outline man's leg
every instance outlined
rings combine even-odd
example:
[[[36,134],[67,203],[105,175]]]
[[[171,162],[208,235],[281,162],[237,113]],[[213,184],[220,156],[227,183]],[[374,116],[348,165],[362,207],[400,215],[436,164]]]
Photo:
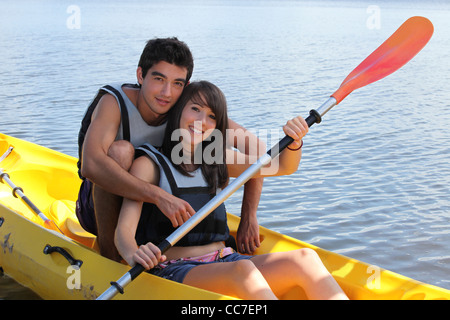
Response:
[[[116,261],[120,261],[121,258],[114,244],[114,235],[122,203],[122,197],[110,193],[97,185],[93,185],[93,194],[95,214],[98,234],[97,239],[101,255]],[[129,142],[121,140],[113,143],[108,151],[108,155],[112,158],[124,169],[128,171],[134,159],[134,148]]]

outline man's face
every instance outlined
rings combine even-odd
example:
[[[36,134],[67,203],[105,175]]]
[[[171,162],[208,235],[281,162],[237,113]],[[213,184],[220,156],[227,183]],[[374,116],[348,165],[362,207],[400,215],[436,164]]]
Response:
[[[162,61],[150,67],[144,79],[142,76],[142,69],[139,67],[137,71],[138,80],[141,85],[140,95],[138,101],[138,107],[142,115],[146,121],[158,120],[161,116],[166,114],[179,98],[186,84],[187,70],[186,68],[178,66]]]

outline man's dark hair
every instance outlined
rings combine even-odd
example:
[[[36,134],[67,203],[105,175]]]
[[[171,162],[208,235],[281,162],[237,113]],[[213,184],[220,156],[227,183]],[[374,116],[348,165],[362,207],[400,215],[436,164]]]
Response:
[[[187,75],[186,82],[187,84],[192,75],[194,65],[192,53],[186,44],[175,37],[170,38],[156,38],[148,41],[141,55],[138,66],[142,68],[142,72],[144,79],[149,69],[153,66],[153,65],[162,61],[182,67],[187,68]]]

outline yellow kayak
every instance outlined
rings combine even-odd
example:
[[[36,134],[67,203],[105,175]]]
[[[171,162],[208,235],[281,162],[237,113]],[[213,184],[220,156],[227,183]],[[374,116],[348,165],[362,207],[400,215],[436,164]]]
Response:
[[[29,288],[44,299],[95,299],[110,287],[110,282],[118,279],[129,270],[129,266],[109,260],[99,255],[96,246],[95,236],[84,231],[80,226],[74,213],[77,194],[81,182],[77,174],[76,159],[58,152],[15,138],[0,133],[0,168],[4,174],[0,188],[0,267],[5,274],[24,286]],[[261,245],[256,254],[297,249],[306,247],[314,249],[350,299],[419,299],[450,299],[450,291],[409,278],[317,247],[264,228],[260,226]],[[166,280],[144,272],[125,288],[125,293],[116,295],[114,299],[203,299],[212,300],[233,298]],[[300,287],[287,293],[282,299],[305,299],[304,291]],[[20,196],[22,192],[42,213],[41,218],[23,202]],[[232,234],[236,232],[239,221],[238,217],[228,213],[229,226]],[[6,180],[12,181],[19,188],[13,192]],[[57,227],[44,222],[45,217],[55,223]]]

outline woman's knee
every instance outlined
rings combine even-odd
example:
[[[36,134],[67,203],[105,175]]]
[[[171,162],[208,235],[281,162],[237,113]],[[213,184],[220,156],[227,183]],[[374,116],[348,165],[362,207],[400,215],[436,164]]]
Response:
[[[308,248],[297,249],[297,254],[300,258],[310,260],[320,260],[320,258],[315,250]]]
[[[306,248],[296,250],[295,258],[296,264],[300,269],[302,274],[308,275],[310,276],[314,274],[327,274],[328,272],[325,266],[316,251],[312,249]]]
[[[124,140],[119,140],[114,142],[113,142],[108,151],[108,156],[115,160],[123,169],[128,170],[131,166],[134,159],[135,150],[133,145],[129,142]]]
[[[239,261],[232,262],[232,274],[242,279],[243,276],[246,276],[250,274],[255,271],[256,267],[252,261],[250,260],[237,260]]]

